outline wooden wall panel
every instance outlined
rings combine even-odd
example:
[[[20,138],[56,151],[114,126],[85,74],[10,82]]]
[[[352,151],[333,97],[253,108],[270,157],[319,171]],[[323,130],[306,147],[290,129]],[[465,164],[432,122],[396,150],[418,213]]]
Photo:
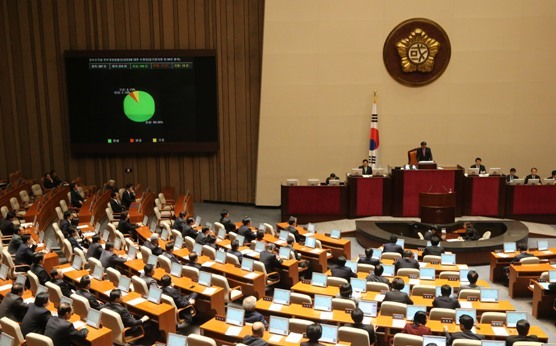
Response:
[[[0,162],[0,179],[8,176],[9,172],[21,169],[25,177],[38,179],[45,171],[55,168],[60,176],[68,179],[81,176],[87,184],[101,185],[110,178],[116,179],[120,186],[132,181],[159,191],[165,186],[175,186],[177,193],[192,192],[196,201],[211,200],[247,203],[254,202],[258,135],[264,0],[67,0],[0,0]],[[219,151],[213,155],[180,155],[161,153],[154,155],[72,155],[69,140],[67,105],[63,51],[81,49],[216,49],[219,81]],[[125,173],[124,168],[133,168],[132,174]]]

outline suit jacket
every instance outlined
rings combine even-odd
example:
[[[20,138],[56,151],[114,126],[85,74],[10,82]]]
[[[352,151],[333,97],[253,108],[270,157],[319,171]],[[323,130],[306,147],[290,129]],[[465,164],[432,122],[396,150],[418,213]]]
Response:
[[[447,332],[445,333],[447,340],[447,345],[452,345],[453,341],[456,339],[478,340],[484,340],[485,338],[486,337],[480,334],[476,334],[471,331],[459,331],[461,332],[456,332],[451,334],[451,335]]]
[[[73,207],[80,208],[82,205],[84,201],[83,197],[80,195],[78,191],[74,190],[73,189],[70,193],[71,199],[71,204]]]
[[[396,273],[399,269],[404,268],[408,268],[419,269],[419,262],[413,258],[400,258],[402,259],[398,259],[395,263],[395,267]]]
[[[293,226],[289,226],[285,229],[295,237],[296,242],[301,242],[305,241],[305,237],[301,235],[297,229]]]
[[[139,319],[135,319],[127,309],[121,305],[117,303],[114,303],[110,302],[105,304],[102,308],[106,308],[115,312],[119,314],[123,323],[124,327],[134,327],[138,326],[142,324],[142,321]]]
[[[233,232],[236,230],[236,225],[228,218],[220,218],[220,220],[219,222],[225,227],[226,231],[226,233]]]
[[[33,272],[37,277],[41,285],[45,285],[45,283],[51,280],[50,276],[47,272],[42,265],[35,265],[35,264],[31,266],[31,272]]]
[[[91,257],[93,257],[99,260],[103,251],[102,244],[98,243],[92,243],[89,247],[85,256],[87,260]]]
[[[354,323],[355,324],[350,324],[347,326],[354,328],[356,328],[364,330],[368,333],[369,337],[370,345],[374,344],[376,340],[375,332],[374,328],[372,324]]]
[[[430,245],[432,246],[427,246],[423,252],[423,256],[427,255],[431,255],[440,256],[444,252],[444,248],[441,246],[434,246]]]
[[[476,284],[462,285],[460,287],[460,292],[463,289],[472,289],[479,290],[480,288],[480,286],[475,283]]]
[[[454,298],[442,296],[438,296],[440,297],[435,297],[433,301],[433,307],[442,308],[452,309],[461,308],[460,304],[458,300]]]
[[[75,248],[79,248],[80,250],[84,250],[83,249],[78,242],[74,237],[71,236],[67,238],[71,245],[72,249]]]
[[[308,341],[306,342],[302,342],[301,341],[300,346],[327,346],[324,344],[322,344],[318,342],[312,342]]]
[[[168,258],[171,262],[176,263],[182,263],[179,260],[173,253],[171,254],[167,252],[164,252],[162,255]]]
[[[66,238],[68,238],[70,233],[71,223],[69,220],[64,219],[60,221],[60,229]]]
[[[403,256],[403,248],[399,245],[395,243],[385,243],[383,246],[383,252],[393,252],[398,253]]]
[[[0,222],[0,229],[3,235],[6,236],[13,235],[17,233],[17,229],[13,222],[9,220],[5,219],[1,219]]]
[[[100,310],[101,309],[101,305],[99,301],[96,299],[94,295],[87,290],[81,289],[75,293],[86,298],[89,302],[90,307],[96,310]]]
[[[140,278],[144,280],[147,286],[148,289],[149,287],[149,290],[152,285],[158,287],[158,283],[157,283],[156,279],[155,279],[151,276],[146,276],[145,274],[141,274]]]
[[[265,325],[265,328],[268,328],[268,323],[265,319],[263,315],[257,311],[245,311],[244,320],[246,323],[250,323],[261,322]]]
[[[535,335],[522,336],[518,335],[512,335],[506,337],[506,346],[513,346],[514,343],[520,341],[527,341],[538,342],[538,337]]]
[[[507,175],[506,178],[506,182],[509,182],[515,179],[519,179],[520,178],[516,175],[515,175],[512,177],[511,175]]]
[[[163,252],[162,248],[158,246],[156,246],[152,243],[150,241],[146,241],[143,243],[143,247],[144,246],[151,250],[152,254],[158,256],[162,254]]]
[[[529,257],[534,257],[534,255],[526,252],[521,252],[521,253],[514,257],[510,263],[515,263],[520,262],[521,259]]]
[[[177,217],[174,221],[172,228],[178,230],[182,235],[183,237],[183,232],[185,228],[186,224],[186,220],[183,219],[179,217]]]
[[[54,345],[59,346],[70,346],[76,343],[82,342],[86,339],[88,332],[87,328],[83,328],[79,331],[75,329],[73,323],[69,322],[62,318],[56,316],[49,319],[46,325],[45,331],[44,335],[51,338]]]
[[[351,269],[351,268],[344,266],[335,265],[331,268],[331,272],[332,276],[345,279],[349,282],[351,277],[357,277],[357,273],[354,273]]]
[[[416,157],[418,162],[421,161],[432,161],[433,159],[432,153],[431,149],[427,147],[426,149],[425,147],[425,152],[424,154],[422,148],[418,148],[417,151],[417,155]]]
[[[189,266],[195,268],[199,270],[202,270],[202,266],[200,264],[196,263],[189,262],[184,265]]]
[[[22,237],[21,236],[17,234],[13,234],[12,238],[9,243],[8,248],[8,252],[13,255],[16,254],[16,253],[19,248],[23,243]]]
[[[539,179],[539,183],[543,182],[542,181],[542,178],[538,175],[534,175],[530,174],[525,177],[524,184],[527,184],[530,179]]]
[[[362,174],[365,175],[372,175],[372,167],[370,166],[365,167],[364,165],[358,167],[361,169],[362,169]]]
[[[28,304],[23,301],[22,297],[16,294],[8,292],[0,304],[0,318],[5,317],[17,322],[21,322],[27,312],[29,307]]]
[[[51,312],[47,309],[43,307],[39,307],[33,303],[29,305],[29,308],[23,319],[21,326],[21,330],[24,337],[31,332],[40,334],[44,334],[45,328],[48,321],[52,316]]]
[[[388,278],[381,276],[376,276],[373,272],[366,277],[366,281],[369,282],[374,282],[385,283],[389,286],[390,286],[390,282],[388,279]]]
[[[194,241],[197,238],[198,232],[189,225],[185,224],[184,227],[184,229],[182,231],[182,236],[185,238],[187,236],[191,237]]]
[[[229,250],[228,248],[227,253],[229,253],[238,257],[239,262],[243,261],[242,260],[242,256],[243,256],[241,252],[239,251],[234,251],[230,249]]]
[[[486,168],[483,164],[479,165],[474,164],[469,167],[471,168],[479,168],[479,174],[487,173],[486,172]]]
[[[245,238],[245,243],[253,241],[255,238],[256,240],[256,235],[250,227],[248,226],[242,225],[238,230],[238,234],[244,236]]]
[[[123,205],[118,201],[115,199],[111,199],[110,201],[110,205],[113,212],[114,213],[122,213],[122,212],[124,209]]]
[[[281,267],[282,260],[277,259],[275,254],[265,250],[260,253],[260,260],[264,265],[267,272],[268,273],[278,271]]]
[[[270,345],[264,339],[251,335],[247,335],[243,338],[242,343],[246,345],[259,346],[265,346]]]
[[[27,244],[22,244],[19,248],[16,253],[15,260],[14,259],[15,264],[28,264],[30,267],[33,261],[34,251],[36,247],[36,244],[31,247],[27,246]]]
[[[394,290],[392,291],[386,292],[383,302],[388,301],[403,303],[410,305],[413,305],[413,302],[407,294],[398,290]]]
[[[134,236],[135,232],[135,229],[139,227],[138,226],[130,223],[128,220],[122,219],[121,219],[118,224],[118,230],[123,234],[128,234]]]
[[[185,295],[181,294],[179,290],[173,287],[169,286],[162,288],[164,294],[165,294],[171,297],[176,305],[178,309],[183,308],[190,304],[190,299],[192,299],[191,295]]]
[[[61,291],[64,296],[69,298],[73,292],[72,291],[70,286],[66,282],[61,279],[55,279],[57,280],[53,280],[52,283],[55,284],[60,287]]]
[[[199,232],[195,239],[195,242],[200,244],[205,245],[208,243],[208,239],[203,232]]]
[[[403,327],[402,333],[421,336],[426,335],[431,335],[432,333],[430,328],[424,325],[417,325],[417,326],[412,323],[407,323],[404,328]]]
[[[127,209],[129,209],[130,205],[137,200],[135,194],[127,190],[126,189],[122,195],[121,200],[122,205]]]
[[[368,264],[376,266],[376,265],[380,264],[380,260],[375,258],[361,257],[360,256],[358,263],[364,264]]]
[[[126,260],[122,258],[120,258],[115,254],[113,252],[104,250],[101,255],[100,259],[99,259],[104,269],[110,268],[109,267],[117,270],[117,265],[122,265]]]

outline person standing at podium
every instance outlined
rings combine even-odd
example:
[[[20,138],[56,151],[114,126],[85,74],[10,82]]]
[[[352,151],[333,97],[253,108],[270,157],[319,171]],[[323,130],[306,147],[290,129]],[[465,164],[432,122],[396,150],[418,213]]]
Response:
[[[361,167],[360,165],[359,168],[362,169],[362,175],[372,175],[372,169],[369,165],[369,163],[367,159],[363,159]]]
[[[486,172],[486,168],[485,166],[480,163],[482,163],[482,159],[479,157],[478,156],[475,160],[475,164],[470,166],[470,168],[478,168],[479,170],[479,174],[485,174]]]
[[[417,150],[417,160],[418,162],[423,161],[433,161],[433,158],[431,149],[427,147],[427,143],[423,140],[421,143],[421,148]]]

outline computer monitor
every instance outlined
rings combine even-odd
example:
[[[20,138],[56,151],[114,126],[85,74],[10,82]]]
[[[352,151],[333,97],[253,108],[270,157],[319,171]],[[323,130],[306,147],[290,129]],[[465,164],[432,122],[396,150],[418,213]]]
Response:
[[[322,335],[319,341],[330,343],[337,344],[338,340],[338,326],[334,326],[325,324],[321,324],[322,330]]]
[[[503,247],[504,254],[505,253],[510,253],[515,252],[517,251],[517,247],[515,242],[504,242]]]
[[[128,248],[127,255],[128,260],[132,260],[136,258],[137,253],[137,249],[133,246],[131,246]]]
[[[429,239],[427,242],[427,246],[426,244],[427,247],[432,246],[432,243]]]
[[[126,276],[122,275],[119,280],[118,282],[118,286],[117,288],[122,291],[127,293],[129,291],[131,283],[131,278],[130,278]]]
[[[357,262],[351,260],[347,260],[345,265],[349,268],[355,273],[357,273]]]
[[[169,233],[167,229],[163,229],[161,233],[160,238],[165,241],[169,240],[168,239]]]
[[[396,242],[396,244],[401,246],[403,249],[405,244],[405,239],[401,238],[398,238]]]
[[[114,240],[114,249],[117,250],[121,250],[122,246],[122,242],[120,238],[116,237]]]
[[[212,282],[212,274],[204,271],[200,271],[199,274],[198,283],[201,285],[210,287]]]
[[[40,231],[39,234],[39,243],[43,243],[44,242],[44,238],[45,234],[43,231]]]
[[[177,277],[181,277],[182,273],[182,266],[180,263],[172,262],[171,265],[171,270],[170,274],[173,276]]]
[[[66,303],[71,306],[73,306],[73,299],[65,296],[62,296],[60,299],[60,303]]]
[[[143,219],[142,225],[144,226],[148,225],[148,215],[145,215]]]
[[[218,250],[215,254],[215,262],[222,264],[225,264],[226,262],[226,257],[227,257],[225,252]]]
[[[244,246],[245,240],[245,236],[241,235],[237,235],[235,239],[236,240],[238,241],[240,247],[243,246]]]
[[[89,309],[87,315],[86,320],[86,324],[96,329],[100,328],[101,320],[101,312],[98,310],[93,309]]]
[[[489,168],[489,175],[493,175],[496,176],[501,175],[501,168],[497,167],[493,167]]]
[[[299,184],[299,180],[297,179],[286,179],[286,185],[289,186],[298,186]]]
[[[105,243],[108,242],[109,235],[109,231],[105,229],[102,234],[102,239]]]
[[[289,333],[289,319],[284,317],[280,317],[274,316],[271,315],[269,321],[269,332],[273,334],[284,335],[288,335]]]
[[[183,246],[183,241],[184,243],[183,237],[179,236],[175,238],[174,243],[174,249],[177,250],[181,249]]]
[[[323,273],[319,273],[315,272],[312,275],[311,281],[311,285],[319,287],[326,287],[327,285],[327,275]]]
[[[527,184],[528,185],[540,185],[540,179],[528,179]]]
[[[470,176],[475,176],[479,175],[479,168],[468,168],[467,171],[467,175]]]
[[[506,345],[506,341],[500,340],[482,340],[481,342],[481,346],[504,346]]]
[[[162,289],[155,285],[151,285],[149,289],[147,300],[150,302],[157,304],[160,304],[161,298],[162,293],[163,293]]]
[[[358,307],[363,311],[364,315],[365,316],[372,317],[376,317],[377,315],[377,309],[378,311],[377,302],[375,301],[366,300],[362,300],[358,302]]]
[[[281,247],[279,250],[279,257],[280,257],[285,260],[289,260],[291,255],[291,251],[289,248],[285,247]]]
[[[315,248],[316,246],[316,239],[313,237],[306,237],[305,240],[305,244],[304,242],[305,247],[311,248]]]
[[[360,168],[352,168],[351,171],[350,176],[362,176],[362,169]]]
[[[151,254],[150,253],[147,262],[147,264],[152,264],[155,268],[158,262],[158,256]]]
[[[511,328],[515,328],[518,321],[523,319],[527,320],[527,314],[526,312],[518,311],[506,311],[506,327]]]
[[[356,278],[352,278],[354,277],[350,278],[350,281],[352,288],[353,291],[362,292],[366,292],[366,279]]]
[[[460,282],[465,283],[469,282],[468,277],[467,277],[470,270],[468,269],[460,269],[459,274],[460,272]]]
[[[261,241],[257,241],[255,244],[255,251],[260,253],[260,252],[264,251],[265,247],[265,243]]]
[[[21,274],[18,274],[14,283],[15,284],[20,284],[25,286],[25,285],[27,278],[27,277]]]
[[[193,252],[194,252],[199,256],[203,255],[202,254],[202,252],[203,246],[201,244],[197,243],[195,243],[193,247]]]
[[[499,300],[499,290],[496,288],[485,288],[481,287],[480,290],[480,301],[483,302],[498,302]]]
[[[382,167],[376,167],[378,168],[373,168],[372,176],[381,177],[385,175],[385,169]]]
[[[320,180],[318,179],[307,179],[307,185],[310,186],[319,186],[320,182]]]
[[[101,281],[103,280],[104,270],[104,269],[102,266],[98,265],[96,265],[93,270],[92,274],[90,275],[95,279]]]
[[[316,229],[315,224],[312,223],[308,223],[307,226],[307,231],[310,233],[315,233],[316,231]]]
[[[288,238],[289,232],[285,230],[281,230],[279,234],[279,239],[285,242],[287,242]]]
[[[409,295],[410,293],[410,285],[408,284],[404,284],[404,287],[399,291],[402,292],[403,292]]]
[[[509,185],[523,185],[524,183],[524,179],[514,179],[509,182]]]
[[[420,273],[419,278],[422,280],[435,280],[435,269],[433,268],[420,268]]]
[[[382,265],[384,270],[382,276],[389,277],[394,277],[395,275],[395,266],[393,265],[386,265],[384,264]]]
[[[373,248],[372,251],[373,251],[372,258],[379,259],[381,259],[382,254],[382,250],[378,248]]]
[[[197,215],[195,219],[195,224],[197,225],[201,225],[202,218],[200,217],[202,216]]]
[[[314,310],[325,311],[332,311],[332,297],[330,296],[315,294],[314,299],[314,303],[313,308]]]
[[[341,230],[337,229],[332,229],[330,235],[331,238],[336,239],[340,239],[341,237]]]
[[[38,294],[43,292],[48,293],[48,288],[45,286],[40,284],[37,286],[36,295],[34,296],[38,295]]]
[[[456,263],[456,255],[452,253],[448,254],[449,253],[442,253],[441,256],[441,264],[444,265],[455,265]]]
[[[14,346],[15,341],[13,337],[9,335],[4,332],[3,331],[0,335],[0,346]]]
[[[473,318],[474,322],[474,324],[477,323],[476,309],[460,308],[458,308],[454,310],[456,310],[455,322],[458,326],[459,324],[459,318],[463,315],[468,315]]]
[[[447,337],[443,336],[423,335],[423,346],[446,346],[446,338]]]
[[[95,234],[99,234],[101,225],[99,224],[101,223],[97,223],[95,226],[95,231],[94,229]]]
[[[184,335],[182,335],[174,333],[168,333],[168,337],[166,342],[166,346],[187,346],[187,337]]]
[[[427,309],[427,307],[426,306],[412,305],[407,305],[406,314],[406,320],[411,321],[413,321],[414,317],[416,312],[421,311],[422,311],[426,313]]]
[[[258,228],[258,232],[259,231],[265,232],[266,231],[266,227],[265,227],[264,223],[260,223]]]
[[[441,286],[436,286],[435,289],[435,297],[437,297],[442,296],[441,291]]]
[[[45,250],[48,254],[51,251],[53,243],[53,240],[51,239],[47,239],[46,244],[46,250]]]
[[[242,327],[244,323],[244,320],[245,310],[237,308],[232,307],[228,307],[226,313],[226,323],[228,324]]]
[[[253,270],[254,260],[249,258],[245,258],[245,256],[242,260],[241,265],[241,269],[243,270],[252,272]]]
[[[222,228],[220,228],[217,234],[217,238],[221,239],[221,240],[225,239],[226,235],[226,230]]]
[[[291,292],[292,291],[283,289],[275,288],[272,302],[277,304],[286,305],[290,305],[290,300]]]
[[[330,179],[328,185],[331,186],[339,186],[340,184],[340,180],[334,179]]]
[[[555,184],[555,180],[552,178],[545,178],[547,179],[543,179],[543,185],[553,185]]]
[[[76,270],[81,270],[82,268],[83,261],[81,257],[77,255],[75,255],[73,260],[72,263],[72,268],[74,268]]]
[[[537,241],[537,247],[539,251],[545,251],[549,249],[548,241],[544,240],[540,241]]]
[[[0,267],[0,279],[5,280],[8,278],[9,267],[4,264],[3,263]]]
[[[206,227],[210,230],[212,231],[214,228],[213,223],[209,222],[207,222],[205,223],[205,227]]]
[[[556,282],[556,270],[550,270],[548,271],[549,277],[548,281],[551,283]]]

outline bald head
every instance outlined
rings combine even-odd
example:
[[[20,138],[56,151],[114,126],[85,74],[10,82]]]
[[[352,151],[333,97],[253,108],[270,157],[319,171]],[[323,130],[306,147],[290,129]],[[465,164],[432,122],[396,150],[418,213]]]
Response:
[[[252,326],[252,332],[254,336],[260,337],[262,338],[264,334],[265,328],[264,324],[261,322],[254,322]]]

